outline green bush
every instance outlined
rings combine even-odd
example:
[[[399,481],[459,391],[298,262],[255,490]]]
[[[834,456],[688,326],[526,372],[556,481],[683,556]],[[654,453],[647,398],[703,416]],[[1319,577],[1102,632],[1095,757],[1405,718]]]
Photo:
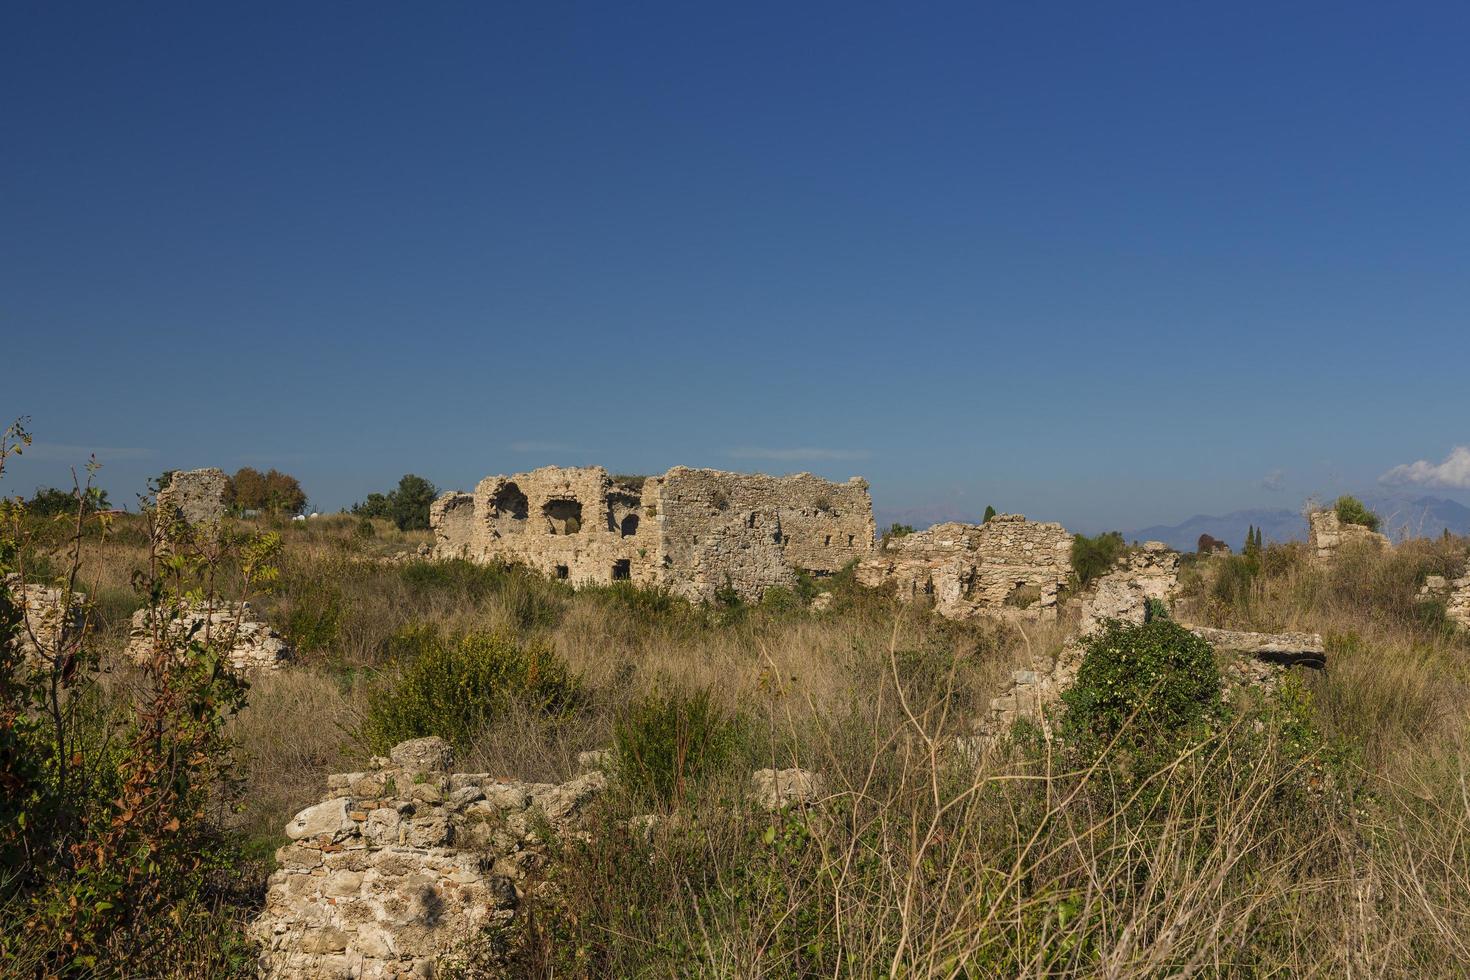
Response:
[[[396,489],[387,494],[372,493],[363,501],[353,505],[350,513],[365,518],[378,518],[392,520],[400,530],[423,530],[429,528],[429,509],[438,493],[434,485],[426,479],[414,474],[406,474],[401,479]]]
[[[1334,507],[1337,516],[1342,523],[1361,525],[1373,531],[1378,531],[1381,522],[1379,517],[1365,506],[1358,498],[1348,495],[1338,497]]]
[[[1116,562],[1126,549],[1126,543],[1119,532],[1107,532],[1093,537],[1080,534],[1074,536],[1071,551],[1071,560],[1078,587],[1084,586],[1107,572]]]
[[[488,724],[513,703],[548,716],[566,715],[582,707],[586,697],[581,682],[548,647],[538,644],[518,645],[500,634],[475,632],[445,639],[434,627],[417,627],[401,632],[390,641],[390,651],[401,666],[397,680],[380,685],[370,694],[363,734],[370,746],[381,752],[403,740],[432,735],[441,736],[460,750],[467,749]]]
[[[614,752],[619,775],[627,789],[644,804],[675,808],[687,799],[693,789],[728,762],[743,744],[744,719],[727,713],[716,704],[709,689],[697,689],[691,692],[655,690],[627,703],[614,721]]]
[[[1210,644],[1169,619],[1155,619],[1140,626],[1111,621],[1103,631],[1089,640],[1074,686],[1062,696],[1065,707],[1064,732],[1075,745],[1101,747],[1118,737],[1120,745],[1136,750],[1172,745],[1198,731],[1204,721],[1218,716],[1221,709],[1219,676]]]

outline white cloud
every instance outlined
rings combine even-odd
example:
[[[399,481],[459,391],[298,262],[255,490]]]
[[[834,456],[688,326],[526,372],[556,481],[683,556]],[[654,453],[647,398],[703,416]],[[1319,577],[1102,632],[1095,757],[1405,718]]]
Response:
[[[1278,492],[1283,489],[1285,480],[1285,474],[1283,470],[1279,469],[1275,469],[1266,474],[1261,481],[1262,488],[1274,492]]]
[[[1443,461],[1437,464],[1422,460],[1394,467],[1380,477],[1380,483],[1392,485],[1410,484],[1433,488],[1470,490],[1470,446],[1456,446]]]
[[[811,447],[787,448],[752,447],[742,447],[726,451],[731,458],[785,461],[817,460],[822,461],[862,460],[871,458],[872,454],[869,450],[857,450]]]
[[[153,458],[158,455],[157,450],[142,448],[120,447],[103,447],[37,442],[23,449],[22,457],[38,461],[80,464],[85,463],[90,456],[94,455],[100,461],[141,460]]]

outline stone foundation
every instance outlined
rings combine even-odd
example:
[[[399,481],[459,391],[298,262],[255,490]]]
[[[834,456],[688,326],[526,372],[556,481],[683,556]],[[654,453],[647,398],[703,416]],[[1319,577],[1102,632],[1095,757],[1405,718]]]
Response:
[[[1420,601],[1435,600],[1444,601],[1447,618],[1462,628],[1470,629],[1470,571],[1466,574],[1453,580],[1437,575],[1428,576],[1419,594]]]
[[[157,508],[161,518],[181,520],[191,526],[218,524],[226,516],[230,490],[229,477],[219,468],[205,468],[188,471],[177,471],[173,473],[167,486],[161,489],[157,496]]]
[[[1178,575],[1181,556],[1160,542],[1146,542],[1141,549],[1128,552],[1113,569],[1092,583],[1081,598],[1080,607],[1079,634],[1085,636],[1097,631],[1109,618],[1141,625],[1146,619],[1149,600],[1155,600],[1169,606],[1178,590]]]
[[[364,772],[330,776],[324,801],[299,812],[285,829],[292,842],[276,852],[281,867],[270,877],[264,910],[250,929],[262,946],[261,976],[271,978],[419,978],[432,976],[440,959],[453,956],[487,928],[510,921],[521,899],[526,872],[541,861],[535,827],[571,828],[588,801],[606,788],[602,772],[590,772],[561,785],[506,781],[483,774],[451,773],[452,756],[442,739],[428,738],[402,743]]]

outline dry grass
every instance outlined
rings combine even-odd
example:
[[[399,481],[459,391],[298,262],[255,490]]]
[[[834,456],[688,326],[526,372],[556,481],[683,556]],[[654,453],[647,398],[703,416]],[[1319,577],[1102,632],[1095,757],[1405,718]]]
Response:
[[[1307,678],[1309,723],[1321,740],[1302,752],[1279,713],[1252,719],[1143,779],[1125,777],[1106,759],[1081,760],[1053,747],[1018,745],[969,766],[949,750],[1014,668],[1056,654],[1062,627],[957,626],[842,582],[834,610],[819,615],[780,604],[703,610],[633,589],[573,589],[516,571],[449,564],[385,565],[372,559],[423,540],[381,526],[362,538],[356,520],[331,518],[280,527],[286,547],[280,588],[255,604],[302,649],[298,666],[255,680],[250,705],[232,725],[249,785],[239,826],[268,848],[292,812],[318,799],[327,773],[357,768],[368,754],[355,735],[372,687],[392,680],[393,637],[410,624],[433,624],[448,632],[487,630],[548,641],[589,689],[586,709],[557,721],[513,708],[493,721],[460,760],[463,768],[531,779],[562,779],[574,770],[576,752],[608,745],[618,707],[656,685],[706,688],[745,724],[748,753],[645,839],[626,828],[635,804],[613,793],[592,847],[568,842],[555,875],[562,902],[532,906],[515,938],[515,973],[528,976],[1449,976],[1470,973],[1470,732],[1470,643],[1413,600],[1424,574],[1454,572],[1466,558],[1466,541],[1411,542],[1388,555],[1352,554],[1330,572],[1308,566],[1301,549],[1271,548],[1240,592],[1221,599],[1222,560],[1197,565],[1183,611],[1190,619],[1238,628],[1316,630],[1329,638],[1330,670]],[[739,805],[751,759],[822,770],[832,794],[809,812],[774,818]],[[104,646],[115,649],[131,571],[146,553],[134,534],[121,533],[90,551],[94,590],[109,599]]]

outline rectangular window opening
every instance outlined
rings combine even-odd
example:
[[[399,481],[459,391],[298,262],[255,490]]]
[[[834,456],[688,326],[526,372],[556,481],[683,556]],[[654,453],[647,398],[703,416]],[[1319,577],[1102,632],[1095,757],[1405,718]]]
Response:
[[[631,559],[621,559],[614,562],[612,572],[612,579],[615,581],[625,581],[631,579]]]
[[[566,565],[555,565],[555,578],[559,580],[567,580],[569,577],[569,567]]]

